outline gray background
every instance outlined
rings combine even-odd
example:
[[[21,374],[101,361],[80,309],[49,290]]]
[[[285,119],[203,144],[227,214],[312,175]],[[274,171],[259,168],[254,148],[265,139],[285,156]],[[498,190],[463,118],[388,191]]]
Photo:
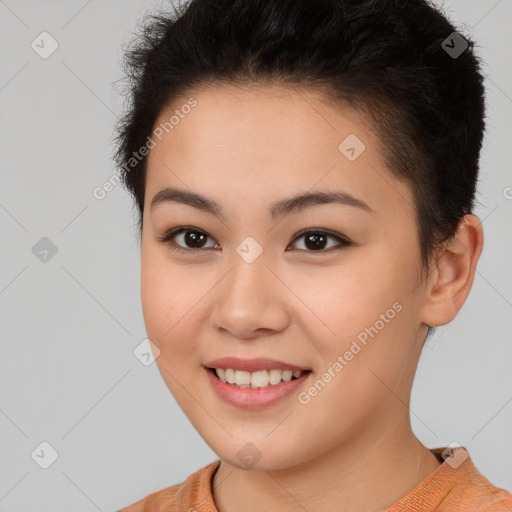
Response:
[[[48,1],[0,0],[0,67],[1,151],[0,223],[2,238],[0,289],[1,356],[0,365],[0,511],[112,511],[177,482],[217,458],[192,427],[165,386],[155,365],[145,366],[132,353],[146,336],[140,304],[139,274],[140,256],[135,237],[135,214],[128,194],[119,186],[98,201],[91,192],[111,177],[113,124],[123,105],[113,83],[121,77],[122,44],[128,42],[139,18],[156,2],[130,1]],[[486,65],[489,121],[482,156],[477,215],[484,221],[485,244],[472,291],[455,322],[440,328],[424,348],[414,385],[411,409],[412,428],[423,443],[430,447],[445,446],[454,441],[467,447],[478,469],[496,485],[512,491],[512,337],[512,239],[510,235],[512,212],[511,131],[512,105],[511,41],[512,0],[459,0],[444,3],[448,15],[458,26],[467,29],[481,47],[479,52]],[[43,30],[49,32],[60,46],[50,57],[43,59],[30,46]],[[37,465],[52,455],[39,445],[45,440],[60,454],[47,470]],[[57,247],[56,255],[39,253],[45,236]]]

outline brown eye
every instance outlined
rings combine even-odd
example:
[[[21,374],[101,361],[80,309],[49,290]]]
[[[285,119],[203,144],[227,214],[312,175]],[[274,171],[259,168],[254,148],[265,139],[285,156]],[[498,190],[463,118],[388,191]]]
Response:
[[[294,241],[297,240],[304,239],[304,245],[305,249],[298,249],[308,252],[313,252],[322,253],[329,252],[334,247],[335,250],[352,245],[353,244],[339,235],[320,230],[309,229],[300,233],[295,237]],[[338,243],[326,248],[329,239],[336,241]]]
[[[214,245],[209,247],[206,245],[209,235],[203,231],[192,227],[179,227],[168,231],[165,235],[156,238],[161,242],[166,244],[169,248],[173,250],[191,254],[203,252],[207,249],[218,249],[219,245],[212,241]],[[299,248],[301,252],[322,254],[337,250],[353,245],[354,244],[339,235],[319,229],[307,229],[295,236],[293,244],[297,240],[304,239],[304,248]],[[336,242],[329,247],[329,240]]]
[[[189,227],[180,227],[169,231],[163,236],[158,238],[158,240],[168,245],[170,249],[180,251],[191,253],[201,252],[205,247],[205,243],[209,236],[204,232],[195,228]],[[180,242],[178,243],[173,239],[176,239]]]
[[[185,244],[194,249],[197,248],[202,248],[204,244],[207,236],[203,233],[191,231],[185,231],[184,234],[184,238],[183,240]]]

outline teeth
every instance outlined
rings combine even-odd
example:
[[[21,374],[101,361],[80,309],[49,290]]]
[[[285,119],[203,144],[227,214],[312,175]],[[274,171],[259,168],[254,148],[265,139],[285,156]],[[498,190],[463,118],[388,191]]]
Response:
[[[291,381],[293,373],[292,371],[288,370],[282,372],[282,380],[284,380],[286,382]]]
[[[303,372],[299,370],[295,371],[274,369],[251,372],[239,370],[231,369],[216,368],[215,370],[217,375],[221,381],[241,387],[260,388],[276,385],[282,381],[287,382],[291,381],[292,377],[299,378]]]
[[[219,378],[222,382],[227,382],[226,374],[226,370],[221,368],[217,368],[219,369],[216,369],[216,373]]]
[[[264,387],[268,386],[269,382],[269,375],[267,370],[260,371],[252,372],[247,372],[250,376],[250,383],[253,387],[257,388]],[[238,374],[239,372],[237,369],[236,373]]]
[[[236,382],[236,374],[235,370],[231,369],[226,369],[225,374],[227,382],[231,384],[235,384]]]
[[[269,371],[269,383],[272,385],[280,384],[281,380],[282,371],[277,369],[273,369]]]
[[[247,371],[235,371],[235,381],[236,385],[240,386],[241,385],[248,385],[250,384],[252,379],[251,377],[251,373]]]

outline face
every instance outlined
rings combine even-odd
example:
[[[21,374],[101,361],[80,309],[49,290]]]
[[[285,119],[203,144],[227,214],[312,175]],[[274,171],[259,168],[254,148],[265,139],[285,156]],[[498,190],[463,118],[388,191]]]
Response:
[[[426,330],[421,315],[423,285],[420,280],[420,256],[412,194],[407,185],[395,179],[385,167],[375,134],[368,129],[363,118],[343,109],[330,107],[314,92],[270,85],[258,88],[212,87],[191,94],[195,99],[193,108],[186,107],[187,97],[162,112],[154,127],[166,122],[178,109],[179,121],[161,135],[149,152],[143,221],[141,291],[147,335],[161,352],[156,360],[163,379],[191,423],[220,458],[236,467],[247,468],[257,460],[257,469],[281,469],[305,463],[334,449],[374,442],[385,429],[395,432],[409,427],[408,402],[412,380]],[[264,387],[242,388],[223,382],[209,367],[228,368],[227,377]],[[191,201],[165,188],[202,196],[206,201]],[[298,195],[326,194],[301,201],[287,201]],[[327,200],[330,193],[337,193],[339,201]],[[241,361],[216,361],[227,356]]]

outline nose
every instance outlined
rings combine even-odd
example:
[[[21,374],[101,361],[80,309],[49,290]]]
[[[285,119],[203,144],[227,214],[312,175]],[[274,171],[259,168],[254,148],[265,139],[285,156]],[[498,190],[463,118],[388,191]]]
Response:
[[[214,304],[210,318],[210,325],[214,328],[227,331],[237,338],[250,339],[283,331],[289,323],[290,315],[287,306],[287,299],[290,293],[282,282],[276,276],[276,271],[269,268],[267,260],[262,253],[256,260],[249,263],[237,255],[233,259],[233,265],[228,273],[215,289]]]

